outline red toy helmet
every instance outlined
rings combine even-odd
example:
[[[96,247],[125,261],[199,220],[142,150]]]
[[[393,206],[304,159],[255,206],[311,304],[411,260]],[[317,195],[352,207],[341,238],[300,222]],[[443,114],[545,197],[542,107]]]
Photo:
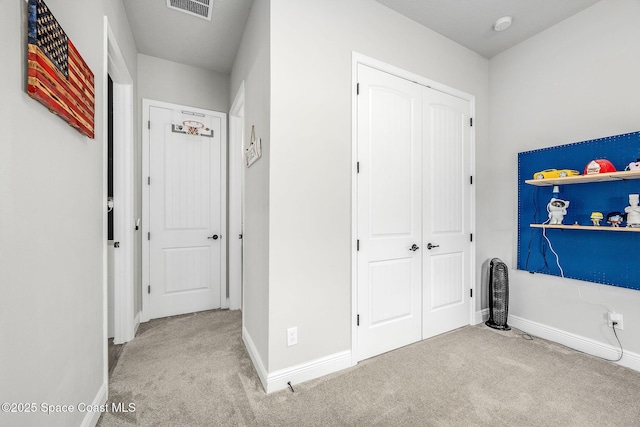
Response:
[[[587,164],[584,170],[584,175],[603,173],[617,172],[614,166],[609,160],[603,159],[597,159],[593,160]]]

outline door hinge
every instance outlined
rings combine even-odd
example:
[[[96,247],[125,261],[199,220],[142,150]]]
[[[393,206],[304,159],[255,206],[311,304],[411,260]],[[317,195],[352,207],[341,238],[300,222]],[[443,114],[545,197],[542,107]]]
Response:
[[[151,288],[149,284],[148,286],[148,294],[150,294],[150,293]]]
[[[473,298],[473,289],[470,289],[470,297]]]
[[[473,185],[473,176],[470,176],[470,184]]]
[[[470,117],[470,126],[473,127],[473,119],[474,118]]]
[[[359,95],[359,91],[360,93],[359,88],[359,83],[357,83],[356,88],[357,95]]]
[[[150,120],[148,120],[148,129],[150,129]]]
[[[473,233],[470,233],[470,242],[473,242]]]
[[[357,241],[357,251],[359,251],[360,247],[359,238]]]
[[[357,165],[357,173],[360,173],[360,165],[358,160]]]
[[[361,325],[360,324],[360,316],[361,315],[357,314],[357,326]]]
[[[150,240],[150,232],[148,232],[148,240]]]
[[[150,175],[148,178],[148,185],[150,185]]]

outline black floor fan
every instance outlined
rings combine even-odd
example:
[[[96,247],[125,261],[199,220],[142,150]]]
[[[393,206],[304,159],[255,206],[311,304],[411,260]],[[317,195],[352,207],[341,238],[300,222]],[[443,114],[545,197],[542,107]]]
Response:
[[[490,263],[489,290],[489,306],[490,314],[489,319],[484,323],[488,326],[492,328],[506,331],[512,329],[507,325],[509,294],[508,271],[506,264],[498,258],[493,258]]]

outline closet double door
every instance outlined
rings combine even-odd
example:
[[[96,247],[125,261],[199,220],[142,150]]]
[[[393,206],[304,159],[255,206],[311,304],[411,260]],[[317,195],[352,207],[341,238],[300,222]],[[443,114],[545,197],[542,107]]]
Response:
[[[470,102],[367,66],[358,64],[357,136],[359,172],[357,176],[357,230],[359,248],[357,254],[357,304],[358,310],[357,345],[358,361],[470,324],[470,307],[472,235],[471,144]]]

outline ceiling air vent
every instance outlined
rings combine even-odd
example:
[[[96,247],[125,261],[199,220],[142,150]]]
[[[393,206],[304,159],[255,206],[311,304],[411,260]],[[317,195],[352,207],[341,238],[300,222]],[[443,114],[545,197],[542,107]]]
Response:
[[[212,6],[213,0],[167,0],[167,7],[171,9],[177,10],[185,13],[199,17],[204,19],[211,20]]]

